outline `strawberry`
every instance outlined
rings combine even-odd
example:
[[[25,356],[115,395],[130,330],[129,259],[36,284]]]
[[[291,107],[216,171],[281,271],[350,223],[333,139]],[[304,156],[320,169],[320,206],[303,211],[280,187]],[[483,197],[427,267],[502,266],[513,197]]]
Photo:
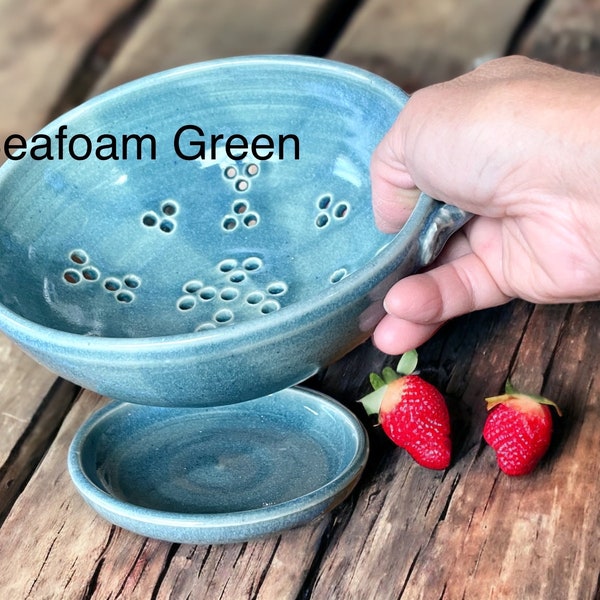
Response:
[[[553,427],[552,415],[549,406],[553,406],[560,416],[562,412],[555,403],[543,397],[519,393],[514,390],[511,383],[507,380],[505,394],[486,399],[489,414],[484,425],[483,436],[485,440],[495,451],[499,467],[506,474],[515,476],[528,474],[533,471],[548,449],[551,440]]]
[[[375,391],[361,400],[368,414],[378,414],[378,420],[387,436],[397,445],[407,450],[414,460],[422,466],[432,469],[444,469],[449,466],[451,457],[450,422],[448,410],[443,396],[436,388],[414,373],[418,359],[415,349],[401,357],[396,371],[389,367],[384,369],[381,376],[372,373],[369,379]]]

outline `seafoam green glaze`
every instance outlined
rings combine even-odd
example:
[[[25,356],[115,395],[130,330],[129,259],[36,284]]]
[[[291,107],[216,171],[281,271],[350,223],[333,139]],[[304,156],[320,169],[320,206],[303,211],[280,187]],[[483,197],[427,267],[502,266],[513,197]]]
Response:
[[[294,56],[261,56],[219,60],[185,67],[143,78],[97,97],[55,121],[26,144],[15,143],[11,158],[0,169],[0,328],[40,362],[67,379],[115,399],[152,405],[200,407],[228,404],[259,397],[300,382],[362,342],[382,315],[382,297],[393,282],[431,260],[450,233],[464,221],[464,213],[423,196],[406,228],[394,237],[378,232],[372,218],[369,171],[371,153],[408,99],[401,90],[371,73],[328,60]]]
[[[68,467],[75,485],[85,500],[104,518],[124,528],[149,537],[184,543],[227,543],[261,537],[304,524],[337,505],[348,495],[362,473],[368,454],[367,435],[358,420],[344,407],[321,394],[298,388],[291,388],[266,397],[235,405],[202,409],[151,407],[122,403],[113,403],[97,413],[79,430],[70,448]]]

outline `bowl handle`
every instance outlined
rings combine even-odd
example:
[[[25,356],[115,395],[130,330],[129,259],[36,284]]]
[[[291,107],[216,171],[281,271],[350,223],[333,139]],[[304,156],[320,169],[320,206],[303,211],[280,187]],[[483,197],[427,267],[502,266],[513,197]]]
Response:
[[[435,200],[431,200],[432,204],[420,235],[421,241],[417,258],[417,269],[424,267],[433,262],[451,236],[471,219],[473,215],[457,207]]]
[[[433,199],[422,192],[418,203],[406,224],[405,244],[402,250],[396,257],[396,267],[394,271],[371,290],[368,295],[371,303],[367,309],[360,315],[359,324],[361,331],[370,333],[385,314],[383,306],[383,300],[388,291],[399,279],[414,273],[427,266],[434,261],[450,237],[454,233],[470,220],[473,215],[458,208]],[[419,231],[418,240],[414,239],[409,232]]]

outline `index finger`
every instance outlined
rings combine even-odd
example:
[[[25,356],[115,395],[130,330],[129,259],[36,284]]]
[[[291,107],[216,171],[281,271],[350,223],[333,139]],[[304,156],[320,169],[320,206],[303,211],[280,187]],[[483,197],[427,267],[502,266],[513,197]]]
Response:
[[[371,178],[373,210],[376,224],[383,232],[390,233],[397,232],[408,219],[419,197],[419,191],[416,187],[401,158],[397,154],[396,148],[400,147],[393,140],[395,130],[391,129],[381,141],[373,153],[371,161]]]

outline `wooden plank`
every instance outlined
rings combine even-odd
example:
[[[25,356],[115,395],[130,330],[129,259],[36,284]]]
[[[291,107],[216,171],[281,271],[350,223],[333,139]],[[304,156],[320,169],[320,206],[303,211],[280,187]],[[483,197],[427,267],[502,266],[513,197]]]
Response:
[[[106,0],[99,2],[92,0],[56,0],[50,3],[43,0],[24,2],[17,0],[0,0],[0,104],[2,111],[0,118],[0,139],[4,140],[10,134],[18,133],[28,137],[43,125],[94,40],[122,13],[134,4],[136,0]]]
[[[370,0],[364,4],[352,21],[331,54],[332,58],[358,65],[377,73],[403,87],[409,93],[421,87],[451,78],[471,69],[480,61],[503,55],[513,31],[522,18],[529,4],[529,0],[513,0],[509,2],[498,2],[494,0],[440,0],[425,2],[421,0],[405,0],[401,3],[388,0]]]
[[[0,437],[0,466],[5,463],[16,442],[21,436],[30,423],[34,410],[57,377],[41,367],[31,359],[23,354],[17,347],[4,336],[0,336],[0,367],[2,374],[0,381],[0,429],[3,433]]]
[[[519,48],[519,52],[543,61],[581,72],[598,72],[600,61],[600,0],[552,0],[542,14],[538,23],[526,35]]]
[[[16,133],[28,137],[44,124],[93,40],[112,23],[119,14],[133,4],[134,0],[109,0],[99,3],[94,0],[82,0],[76,3],[66,0],[21,2],[17,0],[0,0],[0,134],[2,143],[7,136]],[[18,476],[22,484],[27,475],[24,469],[34,468],[35,464],[26,465],[10,454],[30,452],[32,457],[44,451],[44,447],[34,451],[33,445],[44,444],[44,435],[25,439],[39,418],[36,413],[55,380],[55,376],[26,356],[6,337],[0,333],[0,430],[0,517],[9,505],[18,483],[12,471],[17,464],[22,469]],[[44,422],[51,432],[57,423]],[[61,411],[57,410],[53,414],[60,420]],[[62,394],[67,403],[62,405],[65,409],[70,401]],[[4,154],[0,152],[0,162],[4,161]]]
[[[448,394],[458,444],[453,467],[443,475],[417,468],[402,450],[383,446],[375,472],[365,479],[353,516],[326,553],[313,591],[314,597],[355,597],[450,598],[593,598],[600,566],[599,538],[600,510],[597,504],[599,470],[593,448],[599,418],[600,386],[595,360],[590,358],[599,346],[600,303],[567,307],[536,307],[532,312],[524,302],[456,320],[424,347],[425,364],[432,368],[429,374]],[[485,417],[484,396],[499,390],[507,373],[521,386],[560,399],[566,414],[559,423],[550,454],[534,475],[517,480],[498,473],[493,452],[480,438]],[[464,332],[478,331],[476,345],[464,337]],[[443,363],[452,365],[444,376]],[[549,365],[557,365],[544,377]],[[461,350],[461,335],[466,343]]]
[[[127,42],[95,89],[99,92],[144,75],[173,67],[211,59],[237,55],[271,53],[296,53],[313,26],[327,7],[329,0],[305,0],[301,3],[290,0],[255,0],[250,4],[209,0],[158,0],[153,6],[151,11]]]
[[[65,416],[71,407],[79,391],[78,387],[71,383],[47,374],[54,382],[46,394],[43,375],[46,371],[36,368],[30,371],[32,380],[27,382],[27,394],[22,395],[25,402],[8,402],[13,405],[13,412],[4,411],[1,416],[0,427],[7,423],[6,434],[3,429],[3,453],[0,471],[0,525],[10,511],[15,501],[39,464],[53,440]],[[17,390],[11,388],[10,400],[22,398],[13,395]],[[16,420],[19,426],[19,432],[12,426]],[[22,366],[23,360],[11,364]],[[17,418],[14,412],[19,412],[23,415]],[[15,383],[9,377],[8,382]]]

